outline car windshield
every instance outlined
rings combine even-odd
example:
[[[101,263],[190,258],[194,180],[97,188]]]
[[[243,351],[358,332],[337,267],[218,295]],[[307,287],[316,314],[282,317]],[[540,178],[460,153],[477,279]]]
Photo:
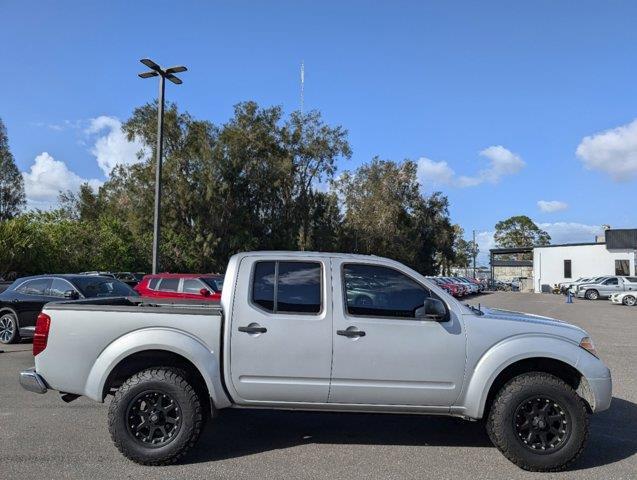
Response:
[[[105,277],[94,277],[88,276],[85,278],[76,278],[72,280],[72,282],[86,298],[103,297],[136,296],[139,295],[127,285],[120,281],[113,278]]]
[[[204,277],[200,279],[203,281],[208,285],[216,292],[221,292],[223,287],[223,285],[224,277]]]

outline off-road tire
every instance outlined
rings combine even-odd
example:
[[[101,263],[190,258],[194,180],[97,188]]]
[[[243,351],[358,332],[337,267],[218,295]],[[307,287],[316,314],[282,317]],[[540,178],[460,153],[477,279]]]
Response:
[[[171,368],[152,368],[137,373],[124,382],[116,393],[109,407],[108,419],[109,431],[114,444],[122,454],[134,462],[145,465],[166,465],[175,463],[184,456],[187,452],[197,441],[203,427],[204,413],[202,409],[202,402],[195,388],[186,379],[183,370]],[[180,424],[178,431],[165,445],[154,447],[142,444],[131,432],[127,422],[130,407],[137,398],[146,392],[162,392],[174,399],[179,406]]]
[[[532,372],[517,376],[503,386],[496,396],[491,408],[486,425],[488,436],[497,448],[511,461],[524,470],[535,471],[561,471],[569,467],[583,453],[589,434],[589,416],[584,402],[570,386],[560,379],[550,374],[538,372]],[[553,452],[532,451],[517,435],[514,421],[514,415],[519,406],[533,396],[553,398],[566,411],[570,424],[570,432],[559,449]]]
[[[636,297],[635,297],[631,295],[627,295],[623,297],[622,302],[624,305],[629,306],[634,306],[636,303]]]
[[[4,312],[0,313],[0,319],[2,326],[2,335],[0,335],[0,344],[11,344],[19,342],[21,338],[20,336],[18,323],[15,315],[9,311]]]
[[[597,300],[599,297],[599,293],[597,290],[593,289],[590,289],[586,291],[585,294],[586,299],[591,300]]]

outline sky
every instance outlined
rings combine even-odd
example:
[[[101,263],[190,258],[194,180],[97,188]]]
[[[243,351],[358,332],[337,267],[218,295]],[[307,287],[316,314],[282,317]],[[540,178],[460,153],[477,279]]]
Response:
[[[423,192],[441,191],[449,197],[451,220],[462,225],[468,238],[476,230],[484,264],[496,222],[514,215],[527,215],[551,234],[555,243],[591,241],[605,223],[617,228],[637,227],[637,60],[635,56],[637,1],[434,2],[228,1],[75,1],[43,2],[0,0],[0,115],[8,130],[10,146],[24,179],[30,208],[49,208],[60,190],[77,189],[84,180],[99,187],[115,164],[133,162],[143,145],[127,141],[119,129],[134,108],[154,99],[157,93],[157,80],[140,80],[136,75],[145,68],[138,61],[146,56],[165,66],[186,64],[183,86],[167,85],[167,98],[196,117],[222,123],[230,119],[235,103],[252,99],[264,106],[281,105],[287,113],[300,107],[300,62],[305,64],[305,109],[319,109],[327,122],[347,127],[354,156],[339,163],[339,171],[354,169],[373,158],[416,161]]]

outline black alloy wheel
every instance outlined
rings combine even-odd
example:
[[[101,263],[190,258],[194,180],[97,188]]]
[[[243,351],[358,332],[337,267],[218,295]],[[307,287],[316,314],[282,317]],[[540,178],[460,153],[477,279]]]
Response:
[[[127,421],[128,431],[135,440],[148,447],[160,447],[169,443],[180,430],[182,422],[179,403],[166,393],[157,391],[147,391],[139,394],[129,405],[127,413]]]
[[[520,404],[517,408],[513,418],[515,430],[521,443],[527,448],[532,450],[536,453],[553,453],[565,444],[571,431],[569,418],[566,410],[553,399],[543,396],[533,396]]]

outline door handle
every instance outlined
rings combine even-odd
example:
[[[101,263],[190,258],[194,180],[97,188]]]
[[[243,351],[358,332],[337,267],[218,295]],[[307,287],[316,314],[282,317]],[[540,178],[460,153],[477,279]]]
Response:
[[[339,335],[344,336],[349,338],[362,337],[366,335],[366,332],[361,330],[355,329],[355,327],[348,327],[348,329],[344,330],[337,330],[337,335]]]
[[[240,332],[252,334],[260,334],[265,333],[267,332],[267,328],[259,326],[258,324],[250,324],[252,325],[238,327],[238,331]]]

